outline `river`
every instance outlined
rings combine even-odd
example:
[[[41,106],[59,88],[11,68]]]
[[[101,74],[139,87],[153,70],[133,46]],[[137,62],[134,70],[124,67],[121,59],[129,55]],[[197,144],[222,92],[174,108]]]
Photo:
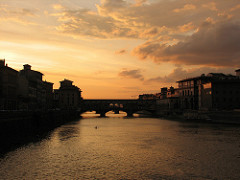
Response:
[[[140,117],[127,118],[123,112],[118,115],[108,113],[106,118],[101,118],[96,115],[87,112],[79,121],[74,121],[59,127],[50,132],[47,136],[36,142],[29,143],[5,154],[0,160],[0,179],[199,179],[240,179],[240,126],[228,126],[224,125],[177,121],[158,118]]]

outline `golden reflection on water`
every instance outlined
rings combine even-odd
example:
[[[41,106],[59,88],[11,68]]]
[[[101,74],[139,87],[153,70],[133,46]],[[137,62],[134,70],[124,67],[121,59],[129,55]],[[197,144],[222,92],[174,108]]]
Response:
[[[240,131],[239,127],[224,127],[208,124],[186,123],[153,118],[141,118],[135,117],[131,118],[125,117],[126,113],[115,114],[108,112],[106,118],[99,118],[99,116],[93,113],[86,113],[81,120],[69,123],[56,129],[51,133],[50,137],[39,142],[30,144],[7,154],[5,158],[0,159],[0,174],[2,179],[238,179],[240,176],[239,168],[240,162]]]
[[[112,111],[110,111],[106,113],[105,116],[106,117],[127,117],[127,113],[122,111],[119,111],[119,114],[116,113]],[[96,112],[94,111],[90,111],[92,112],[86,112],[82,114],[81,115],[81,116],[86,118],[87,117],[100,117],[100,114],[96,114]],[[132,115],[135,117],[139,117],[139,114],[135,113]]]

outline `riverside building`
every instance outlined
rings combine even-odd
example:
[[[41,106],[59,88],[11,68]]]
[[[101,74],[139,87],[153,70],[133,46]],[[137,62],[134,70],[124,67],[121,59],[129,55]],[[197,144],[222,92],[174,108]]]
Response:
[[[80,103],[82,98],[81,97],[81,89],[71,83],[73,83],[73,81],[66,79],[62,80],[64,81],[60,81],[60,88],[54,90],[54,99],[56,106],[62,109],[75,109],[79,108]]]
[[[202,74],[201,76],[190,78],[185,79],[177,81],[178,85],[178,90],[179,104],[181,109],[207,110],[215,110],[232,109],[236,109],[240,108],[240,81],[239,70],[237,70],[235,75],[226,75],[222,73],[210,73],[206,75]]]
[[[18,81],[18,71],[15,70],[7,66],[9,65],[5,64],[5,59],[1,60],[0,61],[0,110],[13,110],[17,109],[17,99]]]
[[[23,65],[24,68],[22,70],[18,71],[11,68],[6,64],[5,65],[5,59],[0,61],[0,110],[45,110],[53,108],[53,83],[48,82],[42,80],[43,75],[41,72],[32,70],[31,65],[27,64]]]

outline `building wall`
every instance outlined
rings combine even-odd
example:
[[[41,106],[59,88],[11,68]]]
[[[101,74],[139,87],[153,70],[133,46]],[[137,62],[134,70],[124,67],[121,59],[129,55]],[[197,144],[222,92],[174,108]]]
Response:
[[[231,81],[222,81],[214,82],[212,83],[213,89],[213,94],[212,92],[213,98],[213,108],[218,109],[239,109],[240,107],[240,80],[233,80]]]
[[[212,101],[212,83],[210,82],[208,83],[202,84],[200,89],[201,91],[200,95],[201,95],[199,99],[200,99],[199,102],[200,102],[199,105],[199,109],[206,110],[212,109],[213,108]]]
[[[2,61],[0,68],[0,105],[0,109],[9,110],[13,110],[17,109],[17,94],[18,82],[17,84],[18,78],[18,72],[15,70],[5,65],[5,60],[4,63]]]
[[[179,88],[177,89],[179,96],[180,105],[181,109],[193,109],[200,110],[223,109],[233,109],[240,108],[240,79],[236,76],[229,75],[225,75],[221,73],[211,73],[210,76],[200,76],[195,78],[183,80],[179,82]],[[192,82],[189,81],[194,81]]]
[[[142,100],[152,100],[157,99],[157,95],[153,94],[142,94],[144,95],[139,95],[139,99]]]
[[[239,69],[234,72],[236,72],[236,76],[240,78],[240,69]]]
[[[20,101],[19,106],[20,109],[37,110],[42,110],[51,109],[53,106],[53,83],[42,81],[42,77],[43,75],[42,73],[37,71],[31,70],[31,66],[27,64],[28,65],[24,65],[24,69],[19,72],[19,82],[18,80],[19,86],[19,97]]]
[[[55,107],[57,107],[63,109],[74,109],[79,108],[81,99],[81,91],[77,86],[73,85],[72,86],[72,81],[68,80],[64,79],[66,80],[61,81],[60,84],[61,85],[59,89],[55,90],[54,91],[54,97]]]
[[[179,97],[179,104],[181,109],[197,109],[198,107],[198,85],[196,80],[187,80],[179,83],[179,88],[177,89],[177,93]]]
[[[74,89],[67,89],[63,90],[60,90],[59,93],[59,102],[60,108],[69,109],[71,109],[78,108],[80,100],[80,94],[78,90]]]
[[[43,84],[44,94],[45,100],[44,104],[45,102],[45,109],[52,109],[54,107],[53,104],[53,83],[48,82],[44,81]]]

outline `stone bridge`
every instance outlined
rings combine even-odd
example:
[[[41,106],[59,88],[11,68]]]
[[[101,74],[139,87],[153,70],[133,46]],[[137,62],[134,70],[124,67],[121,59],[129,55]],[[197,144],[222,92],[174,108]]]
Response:
[[[101,116],[105,116],[105,114],[109,111],[114,111],[115,113],[119,113],[119,111],[123,111],[127,113],[127,116],[133,116],[133,113],[135,113],[139,111],[143,111],[144,110],[153,113],[155,112],[155,100],[150,100],[122,99],[85,99],[82,101],[81,108],[81,112],[94,111],[96,111],[96,114],[100,114]]]

